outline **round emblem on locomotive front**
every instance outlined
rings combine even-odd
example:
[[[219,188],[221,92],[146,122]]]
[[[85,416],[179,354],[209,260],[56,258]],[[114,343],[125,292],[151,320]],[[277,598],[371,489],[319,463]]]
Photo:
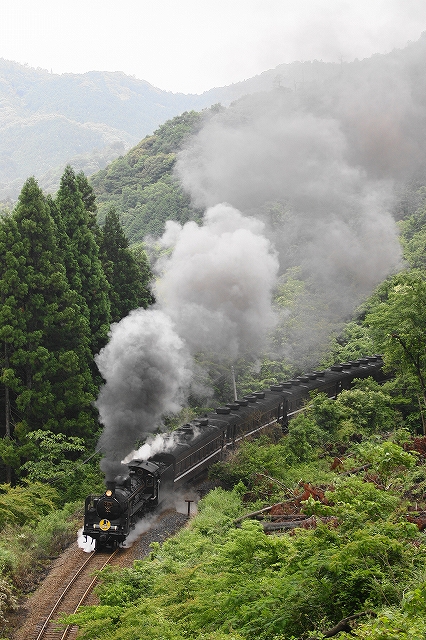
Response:
[[[110,529],[111,525],[110,521],[106,519],[102,519],[99,524],[99,526],[103,531],[107,531]]]

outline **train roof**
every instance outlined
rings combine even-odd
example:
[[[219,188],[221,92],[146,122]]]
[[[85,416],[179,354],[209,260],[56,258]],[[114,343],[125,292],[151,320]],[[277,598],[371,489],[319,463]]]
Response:
[[[311,391],[333,385],[342,380],[342,375],[350,381],[356,378],[367,378],[383,366],[382,356],[376,355],[334,365],[326,369],[305,374],[296,377],[273,385],[268,389],[261,390],[225,404],[214,411],[192,421],[165,435],[165,446],[163,452],[152,456],[150,460],[168,463],[185,455],[188,450],[197,447],[202,447],[204,442],[209,442],[214,438],[215,434],[219,435],[233,425],[246,421],[249,416],[255,416],[256,408],[262,413],[276,408],[279,402],[288,399],[308,398]],[[131,461],[129,467],[140,463],[137,461]]]

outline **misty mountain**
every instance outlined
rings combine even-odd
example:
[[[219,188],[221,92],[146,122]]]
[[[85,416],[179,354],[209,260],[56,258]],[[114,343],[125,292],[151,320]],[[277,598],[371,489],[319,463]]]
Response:
[[[0,59],[0,199],[15,198],[26,178],[33,173],[45,189],[56,188],[65,164],[70,162],[89,174],[104,166],[157,127],[161,123],[197,103],[197,97],[174,94],[156,89],[146,82],[118,73],[94,72],[80,75],[74,74],[55,75],[41,69],[37,70]]]
[[[374,184],[377,193],[389,193],[387,203],[396,218],[402,218],[416,209],[421,197],[417,190],[425,183],[426,113],[426,36],[402,49],[385,55],[378,54],[364,60],[332,65],[316,61],[283,65],[244,82],[222,89],[210,90],[215,106],[200,113],[190,112],[167,121],[128,152],[94,175],[91,180],[97,195],[101,223],[109,206],[115,206],[130,242],[142,241],[145,235],[162,236],[167,219],[183,223],[190,219],[199,220],[204,208],[225,201],[244,211],[264,208],[268,202],[279,201],[285,212],[290,197],[299,201],[298,207],[316,210],[318,200],[323,201],[324,209],[342,211],[350,194],[357,200],[356,190]],[[227,96],[245,93],[225,108],[218,106],[226,92]],[[319,185],[325,191],[319,196]]]
[[[142,240],[147,233],[155,237],[159,246],[174,250],[168,258],[161,256],[159,269],[161,288],[155,291],[156,303],[166,308],[188,345],[206,345],[207,339],[228,336],[227,344],[244,354],[269,332],[270,310],[257,291],[280,290],[283,301],[288,299],[288,291],[299,291],[291,309],[286,304],[283,314],[286,325],[275,342],[286,345],[286,358],[306,365],[318,360],[318,348],[389,273],[401,268],[401,251],[395,219],[405,218],[425,196],[420,187],[426,185],[426,35],[404,49],[333,67],[334,73],[327,76],[321,63],[303,63],[301,83],[292,83],[286,68],[276,71],[272,88],[247,94],[225,107],[215,106],[200,113],[190,112],[169,121],[91,179],[103,214],[110,205],[116,206],[131,242]],[[278,268],[265,269],[268,255],[278,258]],[[253,297],[258,303],[253,315],[249,303]],[[262,283],[257,289],[255,276],[262,273]],[[253,220],[260,222],[253,232]]]
[[[325,113],[343,96],[353,104],[354,115],[363,110],[364,90],[377,95],[387,89],[388,99],[399,105],[405,90],[394,83],[405,72],[415,95],[424,90],[425,35],[419,40],[389,54],[377,54],[368,59],[353,62],[327,63],[316,60],[283,64],[256,76],[228,86],[211,89],[201,95],[174,93],[158,89],[147,82],[120,72],[105,72],[95,71],[83,74],[57,74],[0,59],[0,202],[16,199],[24,180],[34,174],[46,191],[56,191],[64,166],[68,163],[90,175],[105,167],[114,159],[122,155],[145,136],[152,134],[159,125],[186,111],[201,110],[218,103],[225,107],[244,96],[274,90],[290,89],[295,94],[309,95],[313,103],[318,102]],[[379,97],[375,122],[369,122],[371,137],[370,153],[376,143],[377,130],[387,125],[379,119],[381,106]]]
[[[35,175],[45,190],[56,190],[65,164],[70,163],[90,175],[105,166],[167,120],[185,111],[193,109],[200,110],[218,100],[226,104],[245,91],[244,83],[210,91],[200,95],[188,95],[163,91],[146,82],[119,72],[103,72],[95,71],[83,74],[54,74],[42,69],[35,69],[0,58],[0,200],[15,199],[28,175]]]
[[[169,119],[186,111],[203,109],[217,103],[227,106],[233,101],[248,93],[270,90],[274,86],[298,87],[314,79],[324,80],[339,73],[339,65],[319,62],[282,65],[252,78],[224,87],[211,89],[201,95],[174,93],[158,89],[147,82],[120,72],[105,72],[95,71],[83,74],[54,74],[40,68],[36,69],[0,58],[0,201],[16,198],[25,179],[33,174],[47,191],[56,191],[65,165],[69,163],[89,175],[104,167]]]

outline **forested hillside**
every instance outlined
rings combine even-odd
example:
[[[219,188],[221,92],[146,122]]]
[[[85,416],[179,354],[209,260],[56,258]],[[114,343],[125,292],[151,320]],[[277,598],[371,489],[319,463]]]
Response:
[[[405,67],[408,75],[412,74],[416,64],[422,65],[422,39],[403,50],[351,63],[327,63],[317,60],[283,64],[252,78],[224,87],[217,87],[198,95],[174,94],[152,86],[148,82],[117,72],[94,71],[84,74],[56,74],[43,69],[33,69],[1,58],[0,67],[0,202],[15,202],[24,180],[30,175],[34,175],[45,190],[56,192],[65,164],[70,163],[79,171],[83,170],[87,176],[98,171],[146,135],[151,135],[156,128],[170,118],[192,109],[199,111],[218,103],[226,106],[246,95],[283,88],[297,92],[325,90],[332,104],[335,85],[359,83],[359,77],[389,78],[389,70]]]
[[[200,110],[218,102],[225,105],[247,93],[270,89],[276,83],[287,86],[315,77],[326,77],[335,74],[337,64],[317,63],[313,71],[311,63],[283,65],[277,71],[271,70],[253,78],[227,87],[214,88],[200,95],[175,94],[152,86],[148,82],[117,72],[94,71],[83,74],[56,74],[40,68],[36,69],[0,58],[0,202],[15,202],[23,182],[30,175],[34,175],[42,187],[52,192],[56,191],[65,165],[69,163],[89,175],[101,169],[146,135],[150,134],[166,120],[191,109]]]
[[[15,201],[23,182],[28,175],[35,175],[43,188],[56,191],[65,164],[72,162],[76,168],[90,174],[100,169],[166,120],[190,108],[202,108],[210,105],[212,98],[193,95],[175,94],[157,89],[147,82],[119,73],[97,72],[57,75],[41,69],[34,69],[5,60],[0,60],[0,200],[4,201],[8,199]]]
[[[243,97],[227,108],[219,105],[200,112],[186,111],[166,122],[91,179],[67,165],[56,193],[47,196],[33,176],[25,180],[16,206],[0,218],[0,529],[0,623],[7,634],[6,619],[47,559],[73,540],[82,517],[75,515],[87,494],[104,490],[98,459],[121,439],[128,453],[159,430],[184,422],[232,397],[231,366],[239,396],[272,385],[306,370],[381,352],[389,378],[382,386],[367,378],[333,399],[315,393],[287,429],[273,427],[267,434],[243,445],[210,471],[217,488],[199,504],[199,512],[180,533],[126,572],[104,572],[99,606],[81,610],[74,619],[87,639],[149,637],[153,640],[305,640],[324,637],[417,640],[426,636],[425,516],[426,450],[426,360],[424,342],[426,319],[426,149],[424,65],[426,42],[424,38],[401,51],[338,67],[340,72],[298,83],[276,79],[273,88]],[[155,238],[161,259],[149,265],[143,242],[148,234]],[[117,439],[108,444],[111,422]],[[97,411],[104,419],[103,439]]]
[[[98,219],[102,225],[106,212],[113,206],[117,212],[124,230],[131,243],[143,241],[148,234],[158,238],[163,234],[166,220],[174,220],[183,224],[191,219],[200,220],[202,211],[192,206],[188,194],[184,192],[179,182],[172,174],[177,155],[186,141],[199,130],[207,114],[192,111],[183,113],[162,125],[152,135],[145,138],[125,155],[117,159],[91,178],[91,183],[96,194],[99,205]]]
[[[15,483],[29,473],[32,479],[47,472],[43,469],[47,460],[58,463],[58,478],[63,478],[63,470],[69,463],[65,452],[92,451],[98,434],[97,418],[92,405],[98,391],[100,379],[92,358],[105,344],[111,322],[117,321],[132,309],[150,304],[152,300],[149,290],[150,271],[144,253],[132,254],[114,211],[109,212],[103,231],[97,226],[95,198],[86,177],[67,167],[62,177],[60,188],[55,198],[45,197],[34,178],[29,178],[24,185],[17,205],[12,214],[0,219],[1,305],[0,309],[1,371],[1,393],[2,435],[0,451],[2,481]],[[48,440],[53,446],[45,448]]]
[[[371,379],[358,382],[352,390],[344,391],[333,401],[322,394],[313,395],[304,412],[290,422],[286,436],[277,429],[238,448],[227,460],[214,466],[210,477],[221,484],[198,504],[198,513],[178,535],[161,545],[155,544],[149,557],[125,571],[103,571],[99,606],[85,608],[65,621],[79,624],[83,636],[94,640],[107,634],[112,639],[148,634],[154,639],[182,640],[186,638],[217,640],[309,640],[325,638],[384,640],[391,638],[415,640],[425,637],[426,585],[424,568],[426,507],[424,496],[426,473],[425,373],[424,329],[426,322],[426,273],[419,257],[425,253],[425,203],[400,225],[407,268],[383,282],[346,327],[329,355],[329,361],[354,359],[362,353],[380,351],[393,378],[381,386]]]

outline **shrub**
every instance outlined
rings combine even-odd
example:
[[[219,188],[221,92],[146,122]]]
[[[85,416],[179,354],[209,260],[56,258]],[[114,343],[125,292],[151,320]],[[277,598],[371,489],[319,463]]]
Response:
[[[22,526],[27,523],[34,523],[54,508],[59,498],[58,494],[55,489],[47,485],[37,482],[22,486],[12,487],[6,484],[0,485],[0,528],[4,528],[5,524],[17,524]]]
[[[18,608],[18,601],[13,589],[13,588],[4,578],[0,578],[0,624],[4,625],[8,622],[6,617],[8,613]]]
[[[35,530],[35,537],[37,546],[40,554],[49,556],[58,554],[70,544],[76,537],[76,533],[82,517],[81,503],[66,504],[63,509],[53,511],[40,520]],[[80,508],[80,512],[76,511]]]

